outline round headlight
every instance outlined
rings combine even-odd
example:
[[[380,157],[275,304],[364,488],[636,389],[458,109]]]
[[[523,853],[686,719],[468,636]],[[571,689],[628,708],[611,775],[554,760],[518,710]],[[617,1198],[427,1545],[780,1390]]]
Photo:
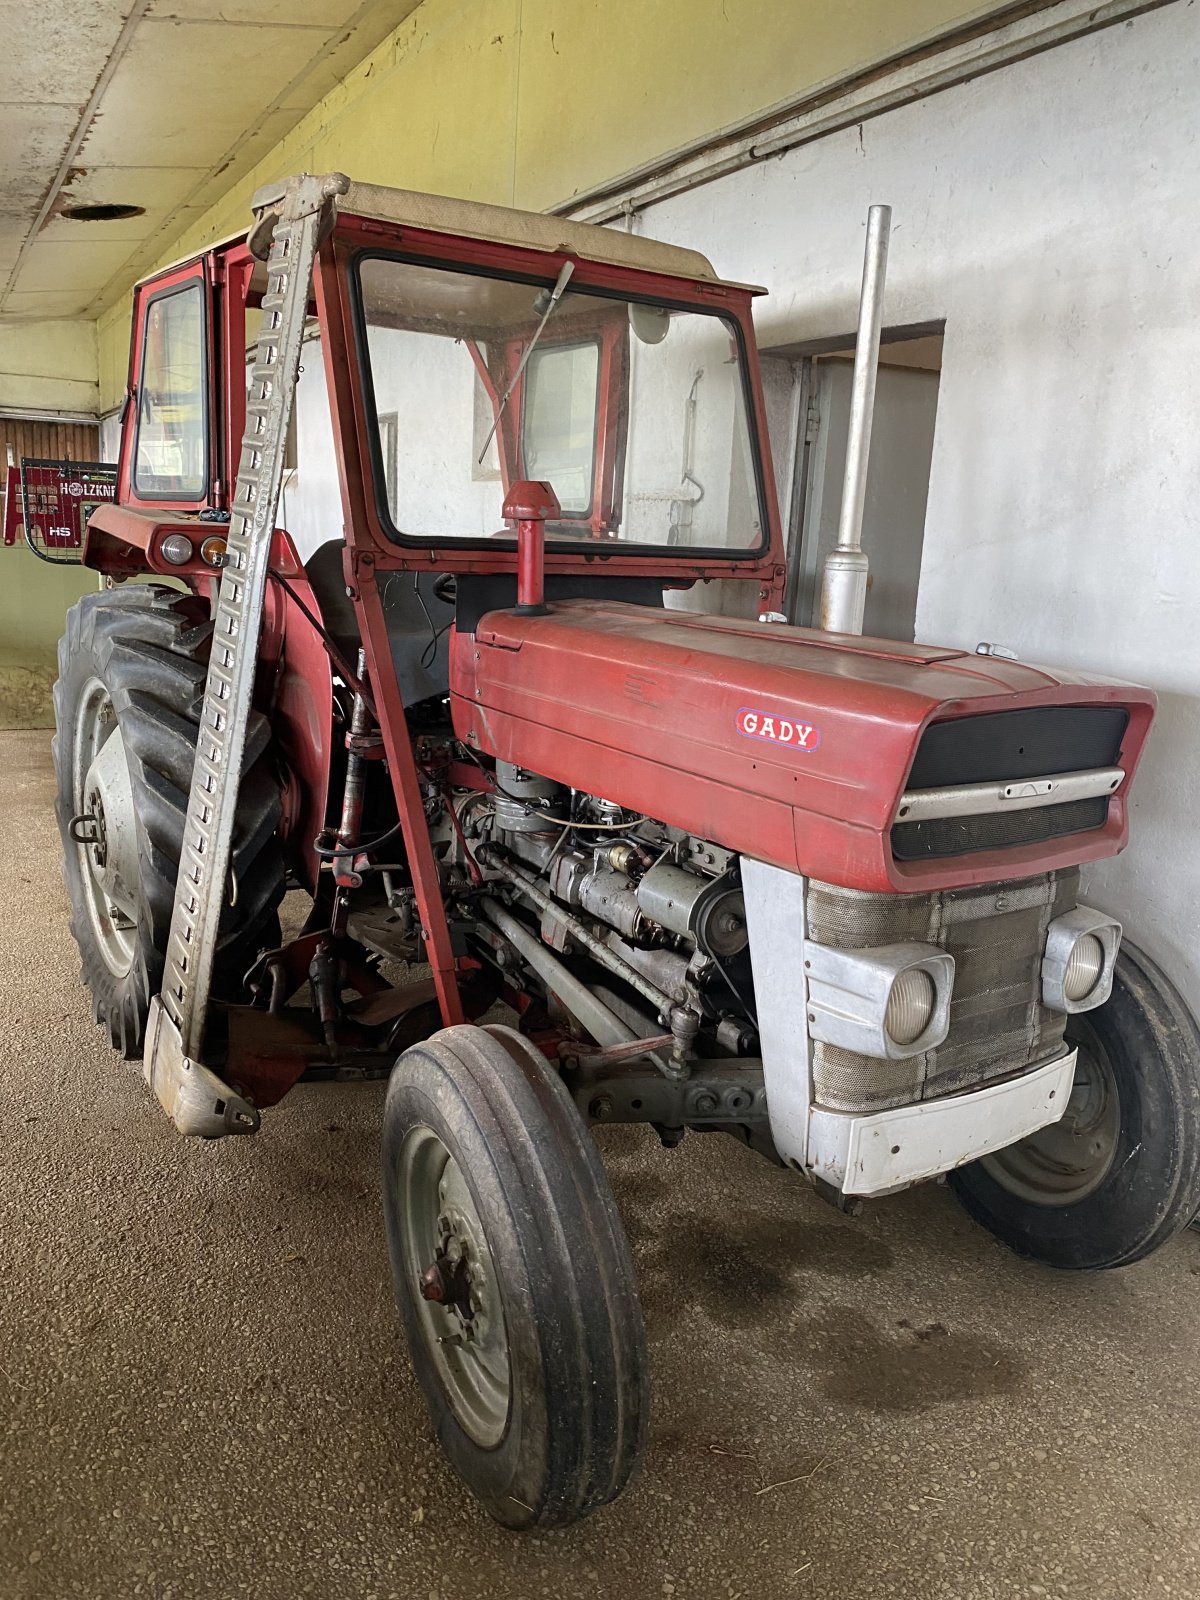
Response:
[[[1063,980],[1063,993],[1069,1002],[1082,1001],[1095,987],[1103,972],[1105,963],[1105,951],[1101,940],[1094,934],[1083,934],[1075,943],[1067,960]]]
[[[159,547],[161,558],[169,564],[179,566],[185,565],[193,559],[194,549],[192,542],[187,536],[175,532],[163,538]]]
[[[933,1017],[937,999],[936,988],[929,974],[921,968],[910,968],[899,975],[892,987],[884,1015],[884,1029],[896,1045],[905,1046],[914,1043],[927,1029]]]
[[[204,562],[211,567],[218,569],[225,565],[227,552],[227,542],[224,536],[218,535],[210,535],[203,540],[200,547],[200,555]]]

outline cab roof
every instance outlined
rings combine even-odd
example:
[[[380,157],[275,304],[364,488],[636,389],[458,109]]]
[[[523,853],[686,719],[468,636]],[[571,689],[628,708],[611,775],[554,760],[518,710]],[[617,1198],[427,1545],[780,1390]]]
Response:
[[[706,284],[719,284],[757,294],[766,293],[761,287],[721,279],[707,258],[697,251],[606,226],[577,222],[547,214],[350,180],[347,191],[335,199],[338,213],[391,223],[395,225],[571,256],[601,264],[635,269]],[[246,237],[246,230],[220,239],[148,274],[141,282],[148,282],[189,262]],[[277,193],[283,185],[270,185],[259,191],[251,205],[256,207],[260,198]]]
[[[337,211],[421,229],[577,257],[609,265],[639,269],[704,282],[719,282],[712,264],[699,252],[608,227],[570,221],[552,215],[351,181],[348,191],[337,199]]]

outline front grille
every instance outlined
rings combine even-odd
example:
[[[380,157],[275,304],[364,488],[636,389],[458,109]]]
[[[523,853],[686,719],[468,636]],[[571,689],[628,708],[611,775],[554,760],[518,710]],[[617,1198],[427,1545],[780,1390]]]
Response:
[[[873,1111],[961,1092],[1050,1059],[1061,1051],[1066,1017],[1042,1005],[1040,968],[1049,921],[1075,907],[1078,891],[1078,868],[1028,879],[924,895],[872,894],[810,881],[805,899],[809,938],[840,949],[864,948],[913,940],[937,946],[954,956],[956,966],[948,1036],[939,1048],[898,1060],[880,1060],[816,1041],[813,1046],[814,1098],[831,1110]]]
[[[1023,810],[956,817],[931,818],[892,826],[891,845],[894,858],[901,861],[947,858],[981,850],[1044,842],[1064,835],[1102,828],[1108,819],[1109,797],[1102,795],[1054,805]]]
[[[1117,765],[1129,717],[1127,708],[1114,705],[1039,707],[962,717],[929,724],[922,736],[906,787],[932,788],[992,781],[1009,781]]]
[[[1112,705],[1039,707],[956,718],[930,724],[922,735],[906,785],[907,791],[996,782],[1011,782],[1118,765],[1129,718],[1128,708]],[[899,861],[948,858],[983,850],[1038,843],[1103,827],[1108,819],[1107,795],[1056,805],[971,816],[933,818],[893,825],[890,836],[893,858]]]

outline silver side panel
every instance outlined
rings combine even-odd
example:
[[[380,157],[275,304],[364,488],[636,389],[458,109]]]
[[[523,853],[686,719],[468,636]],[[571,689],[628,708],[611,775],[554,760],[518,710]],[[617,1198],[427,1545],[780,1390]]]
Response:
[[[743,856],[741,870],[770,1130],[781,1159],[805,1168],[812,1098],[811,1045],[808,1031],[804,969],[806,878]]]

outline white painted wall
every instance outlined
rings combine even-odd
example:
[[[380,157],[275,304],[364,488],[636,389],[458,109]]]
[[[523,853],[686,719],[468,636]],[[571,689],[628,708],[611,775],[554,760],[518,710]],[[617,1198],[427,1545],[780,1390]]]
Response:
[[[292,537],[302,560],[307,561],[321,545],[344,536],[342,506],[321,345],[317,339],[305,340],[295,406],[296,430],[296,466],[284,474],[279,521]]]
[[[945,318],[945,347],[916,624],[923,641],[970,646],[996,639],[1034,660],[1135,680],[1158,690],[1161,709],[1133,802],[1133,840],[1125,855],[1088,873],[1088,897],[1125,919],[1129,934],[1157,957],[1200,1009],[1200,641],[1200,501],[1196,483],[1200,446],[1200,17],[1192,4],[1176,3],[654,206],[641,221],[646,234],[704,249],[728,277],[765,283],[772,295],[756,309],[763,346],[847,332],[854,327],[866,207],[885,200],[895,208],[885,321],[891,325]]]
[[[474,458],[476,370],[466,345],[456,339],[373,325],[367,331],[377,413],[397,416],[396,502],[392,507],[393,520],[401,531],[413,537],[488,539],[504,526],[501,510],[504,493],[499,479],[483,474]]]

